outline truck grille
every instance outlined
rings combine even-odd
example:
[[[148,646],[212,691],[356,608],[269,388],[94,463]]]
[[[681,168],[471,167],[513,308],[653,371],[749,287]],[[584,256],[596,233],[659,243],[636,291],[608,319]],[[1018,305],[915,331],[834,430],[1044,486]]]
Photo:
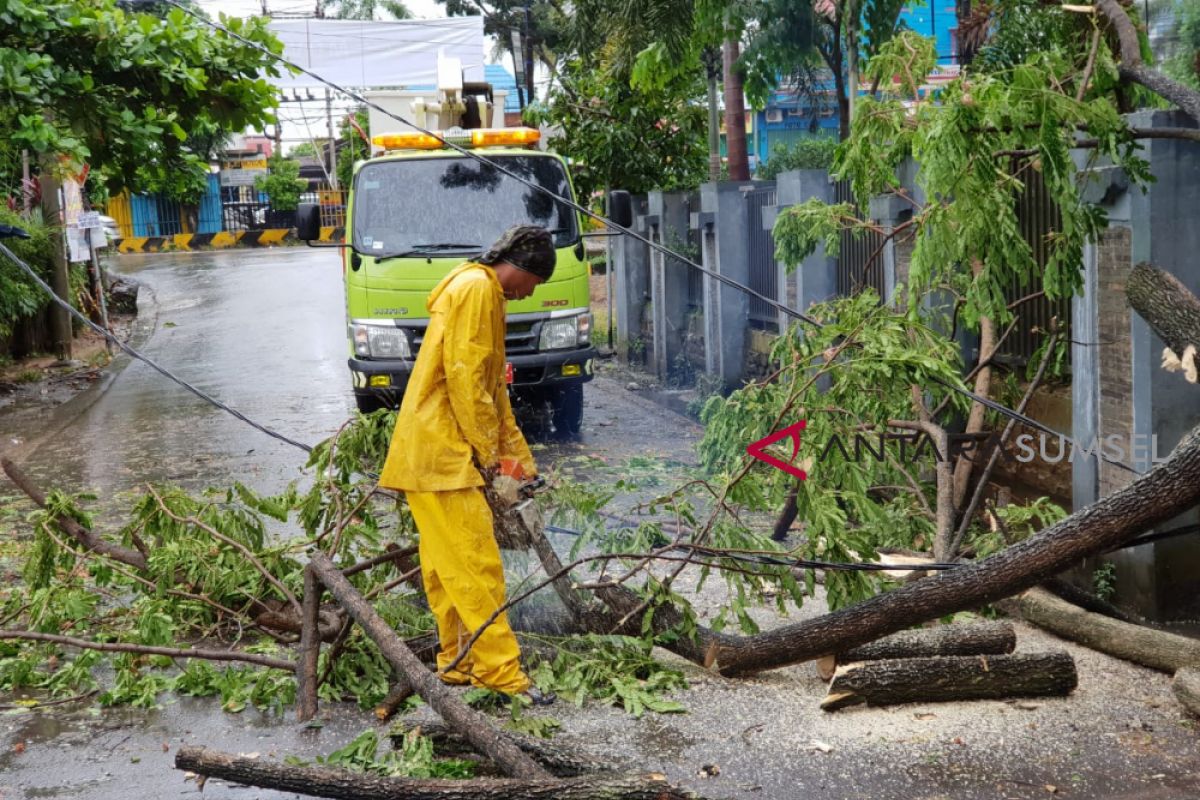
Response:
[[[506,355],[514,355],[529,354],[537,352],[537,346],[540,333],[540,321],[534,321],[526,320],[509,322],[506,327],[505,345]],[[425,326],[417,327],[404,326],[412,333],[412,338],[414,357],[418,354],[424,337]]]

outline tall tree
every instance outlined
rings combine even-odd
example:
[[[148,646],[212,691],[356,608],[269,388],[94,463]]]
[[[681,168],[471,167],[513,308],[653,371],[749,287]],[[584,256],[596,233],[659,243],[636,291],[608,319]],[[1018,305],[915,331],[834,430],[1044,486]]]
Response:
[[[558,74],[564,60],[573,54],[568,32],[573,20],[587,19],[586,3],[565,4],[559,0],[436,0],[445,7],[448,16],[483,16],[485,34],[495,37],[498,54],[506,54],[523,62],[526,54],[514,52],[514,33],[523,43],[522,48],[528,51],[531,59],[541,63],[554,77]],[[526,98],[529,103],[535,98]]]
[[[329,18],[355,20],[367,20],[376,19],[381,14],[392,19],[401,20],[413,18],[411,12],[402,0],[317,0],[315,13],[318,18]]]

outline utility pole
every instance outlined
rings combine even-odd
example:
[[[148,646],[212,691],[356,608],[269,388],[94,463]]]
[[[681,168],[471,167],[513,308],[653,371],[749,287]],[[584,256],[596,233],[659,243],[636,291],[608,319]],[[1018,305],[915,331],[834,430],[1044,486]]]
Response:
[[[51,239],[53,244],[53,266],[50,283],[53,290],[60,298],[70,303],[69,263],[66,248],[64,218],[60,192],[60,181],[47,168],[41,175],[41,204],[44,222],[52,229]],[[51,334],[56,357],[61,362],[69,361],[72,356],[72,328],[70,315],[64,308],[52,303],[49,308]]]
[[[22,187],[23,209],[24,214],[28,216],[31,209],[31,199],[32,195],[31,186],[30,163],[28,150],[22,149]]]
[[[533,103],[535,99],[533,59],[533,43],[531,39],[532,27],[532,20],[530,0],[525,0],[524,7],[524,34],[522,38],[523,44],[522,48],[525,67],[526,93],[527,102]]]
[[[719,60],[720,54],[712,47],[706,49],[702,55],[702,59],[707,71],[708,85],[708,133],[709,155],[709,179],[713,182],[719,181],[721,173],[720,140],[719,128],[720,124],[720,112],[718,100],[718,79],[720,71]]]
[[[328,142],[327,146],[329,167],[330,185],[330,189],[338,189],[337,163],[332,110],[332,94],[328,87],[325,91],[326,99]]]

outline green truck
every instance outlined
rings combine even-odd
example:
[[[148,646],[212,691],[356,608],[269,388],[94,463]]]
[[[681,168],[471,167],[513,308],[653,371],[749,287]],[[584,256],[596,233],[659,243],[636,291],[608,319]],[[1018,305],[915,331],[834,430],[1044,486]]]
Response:
[[[415,132],[372,137],[382,154],[356,164],[347,202],[342,254],[348,338],[348,365],[356,402],[362,412],[399,405],[430,318],[425,302],[431,290],[455,266],[480,254],[512,224],[535,224],[551,230],[557,251],[555,275],[525,300],[510,302],[507,311],[506,354],[508,376],[515,399],[548,406],[557,433],[570,436],[579,433],[583,412],[583,384],[591,380],[596,352],[591,343],[592,319],[589,300],[589,266],[584,259],[581,217],[574,209],[486,164],[445,146],[439,139]],[[567,166],[559,155],[534,149],[539,132],[528,128],[452,128],[441,135],[560,197],[574,198]],[[302,204],[297,214],[298,237],[312,243],[320,237],[320,207],[316,204]]]

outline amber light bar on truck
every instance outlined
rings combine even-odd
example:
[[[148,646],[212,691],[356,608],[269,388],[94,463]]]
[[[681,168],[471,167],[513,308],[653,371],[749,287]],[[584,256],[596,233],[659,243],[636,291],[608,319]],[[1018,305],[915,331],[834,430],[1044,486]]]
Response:
[[[442,149],[446,147],[442,139],[462,147],[475,148],[502,146],[525,146],[537,143],[540,138],[540,131],[527,127],[516,128],[457,130],[446,131],[439,134],[442,138],[422,133],[400,133],[384,134],[372,137],[372,144],[387,151],[400,150],[427,150]]]

